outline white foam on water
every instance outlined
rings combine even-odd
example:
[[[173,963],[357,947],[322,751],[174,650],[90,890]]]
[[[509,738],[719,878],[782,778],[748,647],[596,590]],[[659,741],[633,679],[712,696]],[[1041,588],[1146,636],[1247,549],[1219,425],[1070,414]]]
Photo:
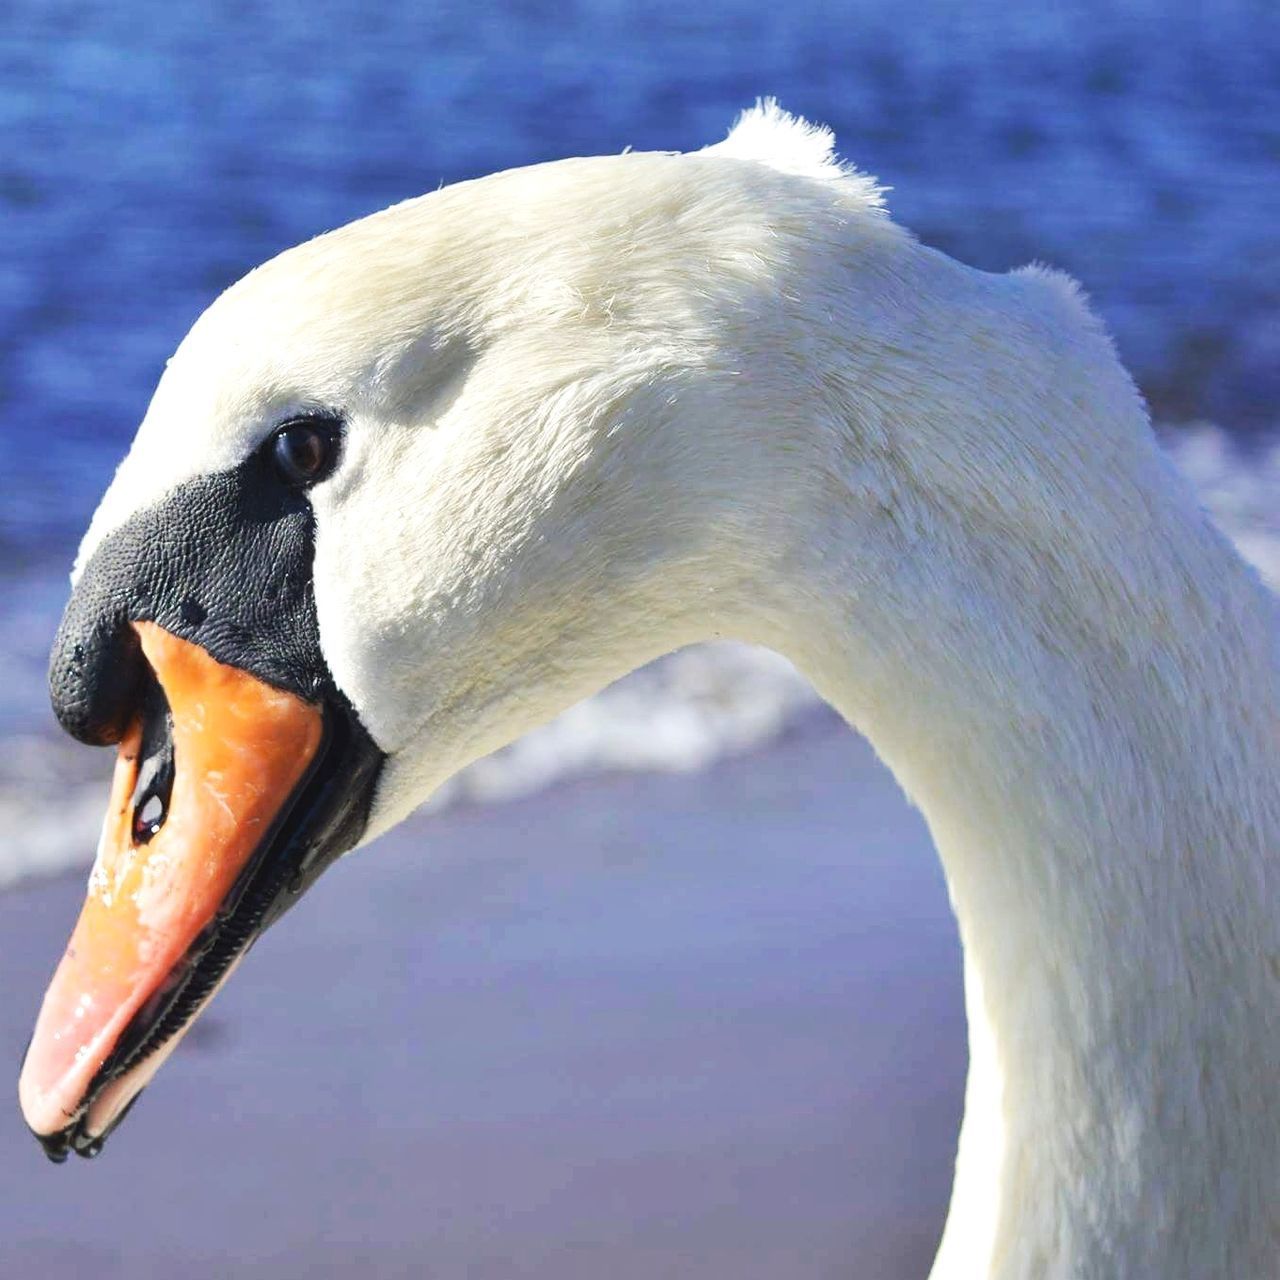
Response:
[[[506,799],[540,790],[562,778],[620,771],[689,772],[778,737],[802,709],[818,701],[810,685],[786,659],[768,650],[731,642],[716,642],[681,650],[638,670],[508,747],[470,766],[437,793],[433,803]]]
[[[1255,566],[1272,590],[1280,594],[1280,439],[1274,439],[1255,454],[1249,456],[1224,430],[1211,424],[1201,423],[1179,429],[1175,435],[1163,435],[1163,442],[1184,474],[1192,481],[1206,510],[1234,543],[1243,557]]]
[[[682,650],[639,670],[507,748],[471,766],[436,794],[432,806],[500,801],[538,791],[564,779],[622,771],[691,771],[774,740],[819,700],[809,685],[786,660],[769,651],[722,641]],[[8,734],[0,767],[0,887],[31,877],[87,866],[95,846],[110,774],[107,754],[80,747],[57,735],[43,701],[45,651],[65,588],[43,578],[14,593],[16,602],[0,627],[0,704],[8,721],[30,722],[30,728]],[[1222,430],[1204,423],[1166,436],[1166,444],[1180,467],[1193,481],[1207,510],[1274,590],[1280,590],[1280,442],[1248,454]]]
[[[4,822],[5,834],[0,843],[0,889],[30,878],[47,876],[87,867],[92,860],[107,798],[106,779],[98,784],[75,783],[65,788],[54,812],[36,812],[30,791],[7,785],[0,787],[0,820]]]

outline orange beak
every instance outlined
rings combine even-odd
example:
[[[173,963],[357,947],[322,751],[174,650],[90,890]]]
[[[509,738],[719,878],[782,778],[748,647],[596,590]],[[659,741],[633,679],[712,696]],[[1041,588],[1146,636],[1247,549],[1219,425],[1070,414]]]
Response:
[[[110,801],[84,907],[45,997],[21,1075],[18,1094],[26,1121],[56,1159],[66,1151],[53,1140],[77,1127],[77,1150],[89,1153],[124,1112],[231,969],[235,955],[193,980],[253,874],[258,855],[287,816],[320,753],[325,731],[322,708],[213,659],[204,650],[147,621],[133,624],[156,684],[151,710],[134,721],[119,746]]]

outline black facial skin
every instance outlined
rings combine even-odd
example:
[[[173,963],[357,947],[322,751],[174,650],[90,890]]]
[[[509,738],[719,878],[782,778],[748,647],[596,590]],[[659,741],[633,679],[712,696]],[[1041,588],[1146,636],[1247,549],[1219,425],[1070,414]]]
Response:
[[[91,1085],[84,1107],[103,1086],[147,1057],[184,1026],[230,965],[338,856],[356,844],[364,831],[383,756],[334,682],[321,651],[313,581],[314,517],[304,489],[328,476],[340,453],[341,423],[328,416],[287,422],[260,450],[233,470],[189,481],[109,535],[90,558],[66,608],[50,659],[50,688],[54,711],[65,730],[81,741],[103,745],[119,741],[134,716],[144,714],[142,761],[147,787],[165,803],[175,764],[167,737],[168,712],[130,623],[149,620],[206,650],[213,658],[323,706],[324,738],[312,766],[286,803],[212,922],[152,999],[138,1011]],[[89,1138],[80,1119],[56,1135],[37,1135],[50,1159],[61,1162],[69,1151],[96,1156],[107,1134]]]
[[[264,447],[235,469],[183,483],[156,506],[139,513],[105,539],[88,562],[64,614],[51,655],[49,678],[53,709],[65,731],[91,745],[118,742],[136,709],[143,662],[130,621],[151,621],[205,649],[211,656],[311,701],[336,693],[320,648],[313,583],[314,517],[302,486],[282,474],[277,454],[295,422],[275,433]]]

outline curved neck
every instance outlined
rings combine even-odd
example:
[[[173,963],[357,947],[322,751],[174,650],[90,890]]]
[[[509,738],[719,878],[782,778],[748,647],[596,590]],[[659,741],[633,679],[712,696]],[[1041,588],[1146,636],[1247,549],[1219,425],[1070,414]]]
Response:
[[[971,1064],[952,1203],[934,1277],[1262,1275],[1274,1260],[1280,1184],[1280,1123],[1269,1099],[1280,1054],[1280,785],[1280,687],[1273,602],[1165,469],[1151,444],[1148,473],[1128,477],[1146,505],[1150,532],[1137,546],[1110,541],[1106,503],[1073,512],[1111,557],[1093,555],[1087,542],[1024,566],[998,545],[966,546],[954,527],[920,524],[895,562],[876,565],[877,590],[867,590],[865,521],[854,532],[832,504],[807,542],[820,550],[787,563],[788,621],[771,637],[878,751],[926,817],[943,863],[963,942]]]

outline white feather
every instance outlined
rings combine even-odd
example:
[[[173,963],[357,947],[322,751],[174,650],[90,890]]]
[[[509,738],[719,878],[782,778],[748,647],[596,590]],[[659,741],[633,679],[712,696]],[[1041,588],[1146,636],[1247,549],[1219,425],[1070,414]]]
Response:
[[[1275,602],[1205,518],[1155,442],[1139,397],[1074,283],[1038,268],[1000,277],[970,270],[922,246],[884,214],[879,187],[835,158],[831,134],[762,103],[719,145],[691,155],[627,154],[508,172],[411,201],[288,252],[235,285],[197,324],[167,369],[135,445],[86,538],[85,555],[109,529],[186,477],[235,463],[298,405],[339,409],[349,421],[343,465],[317,492],[316,583],[323,644],[333,672],[390,758],[373,825],[388,828],[458,769],[658,653],[723,634],[784,651],[874,744],[927,817],[946,871],[964,945],[972,1062],[953,1204],[934,1277],[1258,1277],[1275,1273],[1280,1249],[1280,886],[1280,663]]]

